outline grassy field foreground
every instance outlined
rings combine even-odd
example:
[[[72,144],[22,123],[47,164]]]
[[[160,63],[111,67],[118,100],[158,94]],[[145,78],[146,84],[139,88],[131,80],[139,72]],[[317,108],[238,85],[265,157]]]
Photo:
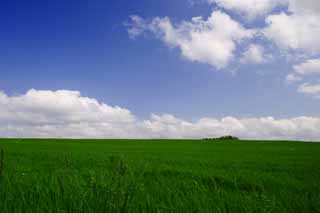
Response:
[[[0,139],[0,147],[5,151],[0,166],[0,212],[7,212],[301,212],[320,212],[320,144],[314,143],[286,142],[267,142],[239,141],[235,142],[223,141],[161,140],[64,140]]]

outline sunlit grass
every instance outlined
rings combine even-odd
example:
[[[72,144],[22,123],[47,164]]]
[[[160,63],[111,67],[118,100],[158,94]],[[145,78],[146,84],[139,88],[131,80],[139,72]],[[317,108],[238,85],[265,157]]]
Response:
[[[320,144],[314,143],[280,142],[260,142],[230,141],[212,142],[184,140],[63,140],[1,139],[0,148],[4,150],[0,157],[0,212],[166,212],[170,211],[183,212],[315,212],[320,211]]]

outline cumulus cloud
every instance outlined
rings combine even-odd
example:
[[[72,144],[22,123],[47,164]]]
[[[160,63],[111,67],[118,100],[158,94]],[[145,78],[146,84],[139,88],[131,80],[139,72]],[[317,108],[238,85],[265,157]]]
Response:
[[[130,15],[131,21],[131,23],[125,23],[125,26],[129,27],[127,28],[129,36],[131,39],[135,39],[138,35],[139,36],[145,32],[148,28],[147,22],[142,18],[136,15],[132,15],[131,17]]]
[[[267,27],[261,31],[265,36],[276,43],[281,49],[288,50],[296,50],[305,51],[310,54],[314,54],[320,51],[320,1],[316,0],[207,0],[207,2],[215,4],[222,8],[242,14],[250,20],[260,16],[267,16],[265,20]],[[282,12],[276,14],[272,13],[273,9],[282,7]]]
[[[287,56],[292,56],[297,60],[296,56],[303,56],[307,61],[293,66],[293,72],[287,75],[286,82],[290,84],[308,79],[307,83],[301,84],[298,88],[299,93],[307,94],[313,96],[318,97],[318,85],[311,83],[313,79],[307,76],[314,76],[320,74],[320,59],[313,59],[319,56],[320,48],[320,1],[316,0],[229,0],[206,0],[207,2],[212,3],[222,8],[244,15],[248,20],[252,20],[258,17],[265,17],[265,22],[266,26],[260,29],[255,30],[259,32],[255,35],[261,35],[274,43],[281,53]],[[243,53],[240,62],[247,64],[260,64],[265,62],[264,52],[263,46],[259,47],[254,44],[250,44],[249,48]]]
[[[304,62],[293,66],[293,72],[287,75],[286,79],[287,83],[291,84],[294,83],[302,81],[307,81],[307,83],[303,83],[299,86],[297,90],[299,93],[318,98],[320,98],[320,85],[318,84],[313,84],[311,83],[314,78],[320,75],[320,59],[318,58],[316,59],[311,59],[307,60]],[[313,79],[307,78],[310,76],[314,77],[313,78]]]
[[[203,0],[224,9],[224,11],[231,11],[242,14],[249,19],[253,19],[257,17],[265,17],[266,26],[258,29],[249,29],[243,26],[240,22],[233,19],[226,13],[215,9],[210,16],[206,19],[200,16],[192,18],[190,21],[183,21],[178,24],[173,24],[169,17],[161,18],[157,17],[148,21],[138,16],[131,16],[131,21],[128,27],[128,33],[131,38],[135,38],[140,35],[150,32],[169,46],[173,48],[178,48],[183,56],[190,61],[204,63],[208,64],[218,69],[226,68],[235,58],[241,59],[237,61],[244,63],[257,64],[265,63],[267,57],[272,55],[264,55],[264,46],[259,46],[252,43],[253,38],[266,38],[275,43],[282,53],[296,53],[303,54],[306,58],[315,57],[320,51],[320,9],[320,2],[316,0],[307,0],[303,1],[299,0]],[[246,39],[249,43],[249,48],[241,55],[237,55],[236,50],[240,49],[241,42]],[[301,77],[292,74],[286,77],[288,82],[292,82],[299,81]]]
[[[302,81],[304,77],[312,75],[320,75],[320,59],[318,58],[316,59],[310,59],[300,64],[294,65],[293,69],[294,71],[288,75],[286,79],[288,83],[292,83],[300,81]]]
[[[301,64],[297,65],[294,66],[295,73],[298,75],[304,76],[305,75],[320,74],[320,58],[316,59],[310,59],[305,62]]]
[[[175,26],[168,17],[162,18],[157,17],[147,23],[145,20],[138,16],[131,16],[131,23],[128,28],[128,32],[131,38],[134,38],[143,33],[150,32],[171,47],[175,47],[180,49],[182,55],[187,59],[194,62],[206,63],[218,69],[225,68],[234,57],[234,53],[239,43],[245,39],[251,38],[254,34],[254,31],[249,29],[244,28],[241,24],[234,20],[228,15],[220,11],[213,11],[210,17],[206,20],[201,17],[195,17],[190,21],[185,21]]]
[[[301,85],[300,85],[298,89],[298,92],[304,94],[310,95],[317,98],[320,98],[320,84],[315,84],[305,83]]]
[[[311,14],[319,14],[320,10],[320,2],[317,0],[287,0],[289,3],[289,10],[295,13],[300,14],[310,13]]]
[[[57,91],[42,91],[33,89],[19,96],[9,96],[3,92],[0,92],[0,137],[36,137],[55,138],[59,137],[72,138],[189,138],[218,137],[224,135],[233,135],[248,139],[291,139],[320,141],[320,118],[316,117],[301,117],[286,119],[275,119],[271,117],[253,118],[244,118],[226,117],[221,119],[207,118],[203,118],[195,122],[186,121],[169,114],[165,115],[159,115],[153,114],[148,120],[139,120],[127,109],[98,102],[96,99],[81,96],[80,92],[76,91],[61,90]],[[305,85],[303,90],[311,92],[310,85]]]
[[[251,44],[248,49],[244,52],[240,61],[245,64],[260,64],[264,63],[269,59],[271,58],[271,55],[267,55],[263,46],[254,44]]]
[[[301,81],[304,79],[302,77],[293,73],[294,74],[290,73],[292,74],[288,74],[286,78],[287,83],[290,84]]]
[[[287,0],[206,0],[210,3],[214,3],[218,5],[220,7],[224,8],[228,10],[232,10],[238,12],[246,17],[250,20],[251,20],[259,16],[263,16],[268,14],[269,13],[276,7],[280,5],[285,5],[287,2]]]
[[[282,12],[278,14],[269,15],[266,19],[267,27],[263,31],[264,35],[268,38],[275,42],[279,47],[285,50],[299,50],[304,51],[310,54],[314,54],[320,51],[320,2],[317,0],[307,0],[303,1],[299,0],[288,0],[289,4],[288,11],[289,13]]]
[[[15,132],[13,136],[19,136],[19,132],[24,136],[42,136],[59,137],[60,132],[64,136],[75,136],[79,135],[95,136],[105,134],[109,136],[121,134],[121,127],[134,122],[135,118],[128,110],[117,106],[113,107],[99,102],[97,100],[81,96],[80,92],[76,91],[61,90],[57,91],[39,91],[32,89],[23,95],[10,97],[1,91],[0,96],[0,131],[2,136],[10,136],[11,132]],[[104,133],[102,127],[109,127],[107,132]]]

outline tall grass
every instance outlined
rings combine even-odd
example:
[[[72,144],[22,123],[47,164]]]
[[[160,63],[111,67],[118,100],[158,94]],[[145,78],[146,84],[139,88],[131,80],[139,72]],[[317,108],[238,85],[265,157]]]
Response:
[[[320,212],[320,145],[316,144],[279,142],[259,142],[203,143],[199,141],[121,141],[111,140],[107,141],[85,140],[22,140],[18,143],[13,140],[0,140],[0,144],[7,152],[1,151],[0,164],[2,179],[0,185],[0,212]]]
[[[3,175],[4,169],[4,150],[2,147],[0,150],[0,179]]]

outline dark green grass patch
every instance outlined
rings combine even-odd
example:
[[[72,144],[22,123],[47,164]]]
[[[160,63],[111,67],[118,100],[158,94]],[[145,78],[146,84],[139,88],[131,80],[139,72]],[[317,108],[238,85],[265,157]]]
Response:
[[[257,142],[249,141],[205,142],[198,140],[68,140],[0,139],[0,148],[4,150],[0,157],[0,212],[320,212],[320,144],[314,143],[288,142]]]

